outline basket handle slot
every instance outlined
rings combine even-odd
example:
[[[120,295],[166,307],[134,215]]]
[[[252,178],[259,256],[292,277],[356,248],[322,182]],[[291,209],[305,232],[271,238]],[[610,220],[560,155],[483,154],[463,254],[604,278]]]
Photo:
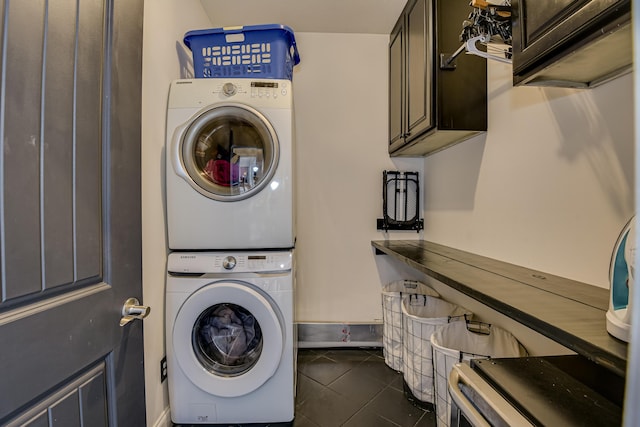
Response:
[[[466,327],[468,331],[474,333],[484,335],[491,335],[491,324],[483,322],[465,319],[466,323]]]
[[[404,287],[410,289],[416,289],[418,286],[418,282],[413,280],[405,280],[404,283]]]
[[[235,43],[244,42],[245,40],[245,35],[242,33],[228,33],[230,34],[225,34],[225,39],[227,43]]]

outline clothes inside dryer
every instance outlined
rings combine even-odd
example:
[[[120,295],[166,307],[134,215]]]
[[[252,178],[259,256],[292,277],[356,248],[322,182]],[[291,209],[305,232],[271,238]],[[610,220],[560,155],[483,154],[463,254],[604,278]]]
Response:
[[[277,139],[271,129],[266,125],[264,120],[245,108],[227,105],[217,107],[206,112],[196,119],[185,135],[182,145],[182,157],[188,173],[198,186],[219,197],[237,196],[260,190],[268,180],[277,164]]]
[[[243,374],[253,367],[261,355],[263,344],[262,332],[259,324],[253,315],[248,310],[238,305],[229,303],[215,304],[200,315],[193,329],[193,340],[195,352],[200,362],[211,373],[224,376],[234,376]]]

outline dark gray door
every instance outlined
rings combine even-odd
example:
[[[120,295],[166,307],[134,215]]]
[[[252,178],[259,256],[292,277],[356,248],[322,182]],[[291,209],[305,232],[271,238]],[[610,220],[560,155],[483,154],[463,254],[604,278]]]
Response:
[[[145,426],[142,321],[119,326],[123,304],[128,297],[141,297],[140,152],[141,63],[143,0],[0,0],[2,49],[0,92],[0,411],[0,425],[63,426]]]

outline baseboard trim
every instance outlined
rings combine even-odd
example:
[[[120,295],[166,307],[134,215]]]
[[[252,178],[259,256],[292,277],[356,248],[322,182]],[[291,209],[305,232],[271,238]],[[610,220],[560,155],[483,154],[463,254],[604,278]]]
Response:
[[[359,324],[337,323],[297,323],[298,339],[298,347],[303,348],[344,347],[382,347],[382,324]]]
[[[168,405],[161,414],[159,418],[153,423],[153,427],[172,427],[173,425],[170,414],[170,408]]]

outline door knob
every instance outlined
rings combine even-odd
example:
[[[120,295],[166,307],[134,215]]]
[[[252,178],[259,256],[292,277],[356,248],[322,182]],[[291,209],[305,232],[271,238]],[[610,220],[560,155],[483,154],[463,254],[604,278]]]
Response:
[[[130,298],[125,301],[122,310],[122,317],[120,321],[120,327],[124,326],[130,322],[137,319],[144,319],[150,312],[150,307],[141,305],[137,298]]]

